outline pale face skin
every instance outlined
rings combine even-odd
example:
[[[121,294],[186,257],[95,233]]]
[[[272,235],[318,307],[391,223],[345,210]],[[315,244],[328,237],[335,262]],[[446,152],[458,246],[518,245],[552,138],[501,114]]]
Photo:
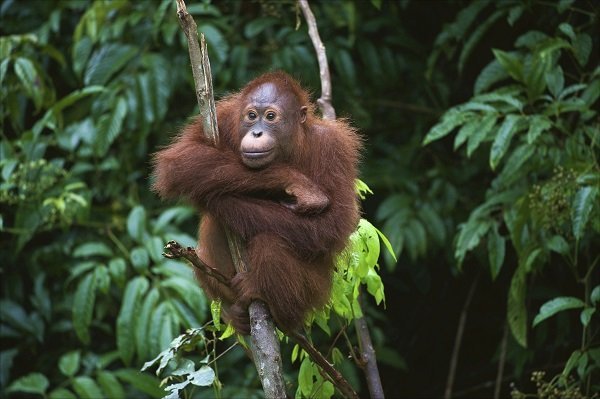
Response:
[[[300,107],[292,93],[282,92],[274,83],[266,83],[257,87],[247,95],[247,103],[242,112],[241,119],[240,133],[241,137],[240,152],[244,164],[251,168],[262,168],[279,159],[287,157],[292,149],[293,135],[297,133],[298,124],[304,123],[306,116],[306,107]]]

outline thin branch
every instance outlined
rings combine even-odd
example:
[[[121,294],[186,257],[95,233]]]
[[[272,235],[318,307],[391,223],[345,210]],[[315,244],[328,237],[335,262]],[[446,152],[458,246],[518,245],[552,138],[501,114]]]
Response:
[[[508,331],[508,327],[505,322],[503,336],[502,338],[500,352],[500,356],[498,364],[498,368],[495,385],[494,394],[494,399],[499,399],[501,391],[503,377],[506,360],[507,351]]]
[[[193,248],[189,247],[184,249],[180,244],[175,241],[169,241],[165,247],[165,252],[162,253],[164,257],[171,259],[183,258],[187,260],[196,268],[202,272],[214,278],[223,284],[229,286],[230,284],[230,280],[216,269],[207,264],[200,259]]]
[[[314,15],[311,10],[307,0],[298,0],[299,5],[307,22],[309,35],[316,52],[319,64],[321,87],[321,96],[317,101],[324,119],[334,120],[336,117],[335,110],[331,103],[332,99],[331,89],[332,87],[331,80],[325,47],[320,37]],[[361,350],[361,355],[358,364],[363,368],[369,389],[371,398],[375,399],[383,399],[384,395],[380,377],[377,366],[375,353],[366,320],[363,316],[355,321],[355,326]]]
[[[459,354],[463,336],[469,307],[479,280],[479,276],[478,274],[471,286],[461,312],[457,329],[448,377],[444,395],[444,399],[450,399],[452,396],[452,392]]]
[[[273,323],[265,305],[257,301],[253,301],[249,308],[252,342],[250,346],[255,364],[266,398],[279,398],[286,397],[279,343]],[[184,0],[176,0],[178,18],[188,40],[189,51],[200,114],[203,122],[203,130],[205,135],[211,139],[214,144],[218,143],[218,127],[212,85],[212,79],[209,61],[204,36],[201,35],[201,48],[198,43],[197,32],[197,25],[187,11]],[[244,247],[240,238],[226,230],[233,262],[237,272],[248,271],[244,261]]]
[[[315,18],[308,4],[307,0],[298,0],[300,7],[307,22],[308,28],[308,32],[317,55],[319,67],[321,84],[321,96],[317,101],[318,104],[323,116],[323,119],[336,120],[336,115],[335,110],[331,104],[332,98],[332,88],[330,75],[325,46],[322,41],[319,34]]]

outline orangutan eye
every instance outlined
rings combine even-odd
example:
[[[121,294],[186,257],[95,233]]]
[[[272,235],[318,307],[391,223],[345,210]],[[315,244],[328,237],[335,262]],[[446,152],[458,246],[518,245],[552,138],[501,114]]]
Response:
[[[247,115],[248,119],[250,120],[254,120],[258,117],[257,116],[256,112],[253,111],[249,111]]]
[[[269,121],[273,121],[276,117],[276,113],[272,111],[270,111],[266,113],[266,119]]]

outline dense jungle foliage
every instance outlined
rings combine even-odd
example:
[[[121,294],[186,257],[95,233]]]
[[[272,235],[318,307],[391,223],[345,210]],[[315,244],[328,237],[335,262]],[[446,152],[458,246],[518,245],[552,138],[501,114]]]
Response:
[[[388,397],[573,397],[591,397],[600,393],[600,224],[600,4],[591,0],[421,1],[409,0],[311,1],[332,70],[334,107],[360,130],[366,142],[361,179],[375,192],[363,201],[364,216],[387,235],[397,258],[383,250],[379,261],[385,294],[378,278],[372,277],[364,307],[376,348],[385,392]],[[186,330],[211,323],[211,307],[185,265],[160,256],[168,239],[194,247],[198,215],[184,204],[161,203],[149,189],[151,153],[167,142],[197,109],[185,38],[177,22],[174,1],[4,0],[0,5],[0,116],[0,396],[5,397],[163,397],[156,374],[139,370]],[[263,72],[279,68],[293,74],[318,97],[320,73],[305,23],[294,1],[188,1],[188,9],[207,38],[217,99]],[[256,371],[239,346],[228,350],[235,339],[218,340],[220,333],[206,328],[206,344],[175,370],[191,370],[226,351],[211,367],[218,376],[211,388],[186,389],[186,396],[262,397]],[[363,396],[369,395],[359,367],[351,360],[353,332],[334,316],[312,332],[312,339]],[[283,350],[287,377],[298,397],[330,397],[334,390],[299,359],[298,349],[284,341]],[[348,312],[355,304],[341,301],[345,287],[335,292],[338,313]],[[334,350],[327,351],[339,331],[346,332]]]

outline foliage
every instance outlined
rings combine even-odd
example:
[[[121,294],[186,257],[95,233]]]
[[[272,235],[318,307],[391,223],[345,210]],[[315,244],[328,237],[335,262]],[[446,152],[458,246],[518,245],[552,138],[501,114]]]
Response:
[[[598,4],[584,1],[461,1],[446,2],[335,0],[311,3],[331,65],[335,109],[361,130],[367,145],[361,176],[377,194],[364,200],[365,217],[380,224],[397,257],[384,250],[380,275],[385,284],[386,315],[366,300],[363,309],[369,320],[387,396],[441,396],[445,386],[455,324],[464,303],[465,287],[481,269],[487,274],[473,298],[459,360],[456,387],[480,396],[493,396],[484,381],[493,381],[504,358],[507,379],[526,392],[528,370],[545,370],[551,387],[576,388],[587,397],[598,388],[598,272],[599,223],[598,114],[599,77]],[[183,245],[195,245],[196,215],[187,207],[161,204],[148,189],[150,152],[166,143],[187,117],[196,113],[185,40],[175,18],[174,2],[93,1],[23,2],[5,0],[0,7],[0,256],[0,390],[2,395],[141,397],[165,395],[158,378],[138,370],[168,346],[184,330],[202,327],[210,349],[223,347],[207,328],[209,307],[185,266],[161,258],[162,245],[173,238]],[[293,1],[213,2],[203,0],[187,4],[208,39],[216,96],[221,97],[267,69],[283,69],[296,76],[318,96],[318,68],[306,28]],[[329,346],[354,334],[338,323],[353,310],[355,284],[369,280],[359,259],[347,259],[344,279],[336,281],[337,302],[328,310],[330,338],[317,322],[310,337],[361,393],[365,393],[349,350]],[[215,376],[226,383],[221,392],[226,397],[261,397],[254,370],[237,345],[218,361]],[[293,381],[300,372],[304,392],[331,389],[321,382],[312,364],[290,345],[284,345],[284,357],[295,359],[285,378]],[[374,244],[377,232],[354,235],[352,245]],[[182,356],[202,366],[206,348]],[[508,320],[511,333],[504,350],[498,333]],[[191,370],[168,384],[190,380]],[[170,362],[164,372],[178,368]]]
[[[600,66],[589,62],[593,44],[584,22],[578,27],[562,21],[550,35],[533,29],[516,38],[514,51],[493,50],[494,58],[481,72],[475,81],[474,96],[464,103],[450,108],[424,138],[424,145],[439,140],[456,130],[453,149],[465,148],[468,159],[477,151],[489,152],[488,163],[494,175],[489,184],[483,201],[472,210],[466,222],[461,224],[456,238],[454,255],[460,269],[469,253],[487,248],[489,273],[494,280],[504,267],[510,267],[509,250],[515,250],[516,265],[508,293],[507,320],[514,339],[525,348],[528,344],[528,320],[527,301],[535,277],[550,267],[561,267],[571,271],[576,282],[581,284],[578,297],[556,296],[543,304],[533,321],[532,328],[556,314],[571,309],[581,309],[581,327],[583,334],[580,350],[576,350],[570,358],[586,355],[577,371],[581,381],[586,381],[600,366],[597,356],[589,357],[600,349],[599,343],[591,340],[589,329],[597,304],[591,295],[594,269],[600,261],[597,250],[600,236],[600,128],[597,105],[600,94]],[[524,6],[518,3],[507,10],[504,2],[480,27],[484,26],[502,12],[506,14],[511,24],[519,17],[510,17]],[[474,3],[464,11],[475,17],[482,3]],[[567,376],[574,366],[570,360],[565,367]],[[467,49],[468,43],[464,43],[463,54]]]
[[[173,239],[184,245],[195,246],[195,212],[188,207],[160,205],[148,188],[149,153],[166,140],[184,118],[195,112],[186,44],[175,17],[175,1],[163,0],[155,7],[128,1],[107,2],[99,1],[30,5],[10,1],[3,3],[0,45],[2,140],[0,147],[0,226],[2,230],[2,295],[0,314],[2,336],[0,389],[8,393],[30,393],[53,397],[127,397],[145,394],[154,398],[165,395],[157,378],[136,371],[144,362],[162,352],[182,330],[202,327],[209,316],[208,304],[187,266],[161,257],[163,243]],[[254,6],[254,15],[244,17],[247,8],[240,2],[217,7],[206,2],[189,5],[209,43],[217,93],[238,87],[264,68],[306,69],[319,76],[307,32],[294,30],[294,3]],[[376,272],[354,277],[348,284],[365,282],[379,303],[383,298],[383,286]],[[354,296],[339,279],[335,309],[350,318],[348,300]],[[362,260],[362,272],[367,273],[377,260],[379,244],[374,228],[366,222],[361,229],[378,243],[367,261]],[[234,389],[223,393],[241,396],[256,395],[250,383],[244,392],[244,375],[232,378],[225,376]],[[173,369],[193,385],[198,383],[207,366],[191,373],[188,360]],[[175,398],[182,385],[170,385],[166,389]],[[225,364],[239,360],[240,352],[225,359]],[[278,17],[285,11],[290,18],[284,24]],[[320,315],[320,323],[325,326],[329,316]],[[277,40],[262,41],[277,32]],[[356,244],[356,248],[366,251],[369,246]],[[213,384],[208,378],[199,385]]]

